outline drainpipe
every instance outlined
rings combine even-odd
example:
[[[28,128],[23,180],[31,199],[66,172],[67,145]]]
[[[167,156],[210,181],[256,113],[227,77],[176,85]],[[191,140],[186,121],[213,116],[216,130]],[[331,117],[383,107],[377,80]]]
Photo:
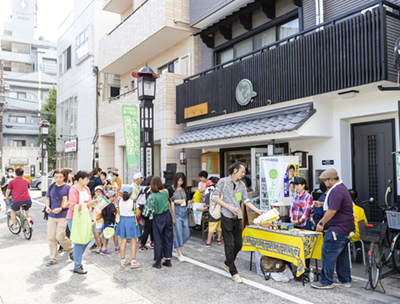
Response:
[[[323,23],[324,21],[324,4],[323,2],[325,1],[321,0],[317,0],[319,1],[319,23]]]
[[[316,16],[316,25],[320,24],[320,13],[319,8],[320,4],[320,0],[315,0],[315,4]]]
[[[98,117],[99,97],[99,89],[98,91],[99,83],[98,77],[99,75],[99,71],[97,66],[94,66],[93,71],[95,73],[96,77],[96,88],[95,92],[96,96],[96,101],[95,108],[96,106],[95,113],[96,113],[95,120],[95,124],[96,128],[95,129],[95,134],[92,143],[92,168],[96,167],[95,166],[95,145],[97,141],[98,137],[99,130],[98,129]]]

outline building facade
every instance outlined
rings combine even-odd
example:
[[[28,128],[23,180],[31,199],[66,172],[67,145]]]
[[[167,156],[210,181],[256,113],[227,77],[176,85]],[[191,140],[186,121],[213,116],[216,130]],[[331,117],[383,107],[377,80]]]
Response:
[[[5,22],[1,40],[0,59],[3,63],[4,77],[8,89],[6,93],[3,121],[3,163],[2,170],[8,167],[24,167],[26,176],[35,176],[40,170],[40,149],[37,140],[39,133],[38,123],[40,118],[40,108],[45,101],[49,91],[57,83],[56,74],[56,44],[45,40],[42,36],[34,40],[35,19],[36,15],[34,1],[22,1],[12,0],[12,15],[11,22]]]
[[[100,72],[120,77],[121,93],[114,97],[110,94],[102,94],[102,100],[99,106],[100,125],[99,152],[100,166],[104,168],[109,167],[117,167],[124,182],[132,182],[133,170],[128,170],[126,159],[126,151],[122,115],[122,105],[139,105],[136,88],[137,84],[136,79],[132,77],[132,71],[138,70],[146,64],[161,76],[156,82],[156,96],[154,102],[154,175],[164,178],[163,171],[167,171],[167,164],[176,164],[176,171],[187,172],[189,181],[197,179],[197,175],[200,170],[200,164],[196,161],[201,153],[201,149],[194,149],[186,154],[187,165],[181,165],[179,151],[167,146],[168,142],[183,131],[183,126],[176,124],[176,85],[183,83],[183,78],[201,71],[200,49],[201,45],[200,38],[191,36],[196,30],[189,25],[190,15],[190,4],[188,0],[175,0],[123,1],[110,0],[105,2],[103,9],[118,14],[121,21],[104,37],[100,41],[99,46],[101,50],[99,64]],[[110,87],[107,83],[111,76],[102,83],[103,88]]]
[[[89,170],[96,165],[97,157],[97,134],[98,116],[96,112],[96,105],[98,101],[98,92],[102,90],[98,85],[101,76],[98,72],[97,63],[99,51],[98,40],[118,21],[116,16],[102,10],[103,1],[96,0],[88,1],[80,1],[74,0],[73,17],[65,32],[61,35],[57,43],[58,73],[57,108],[57,166],[72,168],[74,173],[78,170]],[[119,88],[119,81],[114,85]]]
[[[397,71],[392,63],[394,45],[399,36],[400,20],[399,1],[350,1],[346,3],[334,1],[288,0],[264,1],[214,1],[214,5],[206,5],[208,1],[191,0],[190,24],[201,29],[195,33],[201,40],[201,72],[184,79],[184,83],[176,87],[176,123],[180,126],[186,126],[184,131],[167,144],[177,150],[203,149],[203,153],[219,157],[219,166],[212,169],[213,173],[225,176],[230,163],[240,160],[247,164],[254,189],[260,189],[258,160],[260,156],[292,154],[298,155],[301,162],[300,175],[305,177],[311,189],[317,189],[320,182],[318,176],[324,169],[335,168],[346,186],[358,190],[360,202],[373,197],[382,203],[387,199],[390,205],[400,201],[399,162],[391,152],[399,150],[398,91],[385,90],[386,87],[397,87]],[[207,167],[207,162],[199,157],[198,161]],[[368,216],[379,213],[366,210]]]

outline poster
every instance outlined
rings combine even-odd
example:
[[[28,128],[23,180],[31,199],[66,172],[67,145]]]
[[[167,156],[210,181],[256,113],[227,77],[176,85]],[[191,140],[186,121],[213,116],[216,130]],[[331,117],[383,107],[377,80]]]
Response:
[[[263,162],[265,175],[266,191],[269,205],[282,201],[281,196],[281,191],[284,181],[284,177],[286,173],[288,164],[283,162],[276,162],[266,161]],[[261,198],[263,199],[263,195]]]
[[[193,211],[196,224],[197,225],[201,225],[202,215],[203,212],[201,211]]]
[[[290,185],[290,183],[294,181],[294,179],[300,176],[299,169],[299,164],[289,164],[286,169],[284,180],[284,197],[292,197],[294,193],[294,184]]]
[[[137,168],[136,172],[139,171],[140,155],[140,138],[139,133],[138,114],[138,110],[136,105],[122,105],[123,127],[124,127],[125,143],[126,150],[127,164],[128,168]]]

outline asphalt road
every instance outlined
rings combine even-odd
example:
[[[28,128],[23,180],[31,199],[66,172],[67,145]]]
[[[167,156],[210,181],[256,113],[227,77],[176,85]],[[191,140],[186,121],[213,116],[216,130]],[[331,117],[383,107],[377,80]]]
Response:
[[[28,242],[22,235],[14,236],[7,229],[4,208],[0,215],[0,303],[97,303],[249,303],[358,303],[363,304],[400,303],[400,276],[392,276],[383,281],[387,294],[365,290],[365,268],[361,265],[353,265],[353,286],[349,288],[336,287],[332,290],[314,290],[307,284],[303,287],[301,283],[293,281],[286,283],[266,281],[253,270],[249,271],[249,253],[241,251],[236,262],[239,272],[245,280],[245,284],[235,284],[221,266],[224,260],[223,247],[214,243],[210,249],[202,246],[201,234],[195,230],[183,249],[183,254],[190,259],[182,264],[174,257],[172,261],[173,267],[157,270],[152,267],[153,253],[152,249],[137,253],[137,261],[143,264],[142,269],[121,269],[119,265],[119,254],[114,253],[110,256],[103,256],[85,251],[83,263],[89,274],[83,276],[72,273],[73,264],[65,253],[61,255],[58,265],[48,267],[44,266],[49,260],[49,250],[47,240],[47,222],[43,220],[41,210],[44,200],[39,197],[40,191],[30,191],[34,202],[32,209],[35,224],[32,239]],[[114,251],[114,244],[109,244],[109,252]]]

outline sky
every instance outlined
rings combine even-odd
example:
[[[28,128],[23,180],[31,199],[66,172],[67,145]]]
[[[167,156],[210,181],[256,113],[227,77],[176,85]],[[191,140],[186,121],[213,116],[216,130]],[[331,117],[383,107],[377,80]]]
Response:
[[[35,36],[36,40],[39,36],[43,36],[45,40],[56,42],[60,34],[62,34],[58,29],[61,24],[66,18],[72,10],[73,6],[73,0],[37,0],[38,11],[37,20],[37,28],[35,31]],[[0,0],[0,27],[1,35],[3,32],[3,21],[11,21],[10,16],[12,12],[12,0]],[[28,1],[34,1],[32,0],[25,0]]]

